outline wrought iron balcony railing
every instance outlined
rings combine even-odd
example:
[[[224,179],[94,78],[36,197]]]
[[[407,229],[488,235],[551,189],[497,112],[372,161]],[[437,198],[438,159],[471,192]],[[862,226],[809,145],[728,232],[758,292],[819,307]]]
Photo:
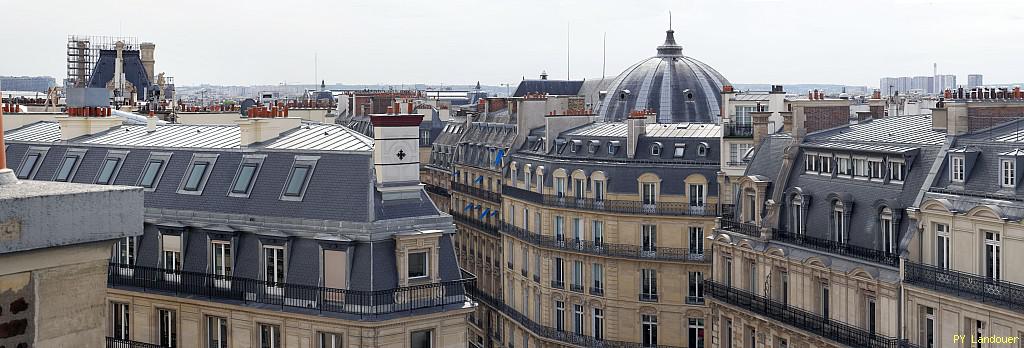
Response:
[[[867,261],[878,263],[894,267],[898,266],[900,258],[898,254],[870,248],[862,247],[846,243],[813,237],[801,234],[791,233],[785,230],[775,229],[772,233],[772,239],[781,242],[805,247],[829,253],[853,257]]]
[[[430,184],[425,184],[424,189],[428,192],[436,194],[441,196],[450,197],[450,192],[449,190],[439,186],[437,186]]]
[[[583,285],[579,284],[570,284],[570,291],[579,292],[581,293],[584,292],[584,288]]]
[[[722,284],[706,279],[704,283],[705,294],[716,300],[739,307],[743,310],[761,315],[773,320],[799,328],[815,335],[827,338],[845,346],[879,348],[910,348],[914,346],[905,340],[880,335],[813,313]]]
[[[583,335],[546,326],[534,321],[514,308],[508,305],[503,301],[492,296],[470,284],[466,288],[469,295],[474,299],[498,311],[528,330],[541,337],[574,346],[587,347],[630,348],[677,348],[672,346],[661,345],[653,347],[646,347],[641,343],[599,339],[592,336]]]
[[[452,212],[451,214],[456,222],[463,224],[500,238],[500,234],[497,226],[475,218],[474,217],[455,212]]]
[[[996,306],[1024,312],[1024,285],[990,278],[969,273],[928,265],[906,262],[904,279],[907,283],[960,297],[968,297],[979,302],[992,304]]]
[[[650,293],[641,293],[639,296],[639,301],[646,302],[658,302],[659,297],[658,294]]]
[[[589,292],[591,295],[602,296],[604,295],[604,288],[593,287],[589,287]]]
[[[502,221],[501,226],[501,232],[537,246],[596,255],[648,260],[681,261],[704,263],[711,262],[711,250],[678,248],[658,247],[652,250],[644,250],[643,246],[599,242],[580,240],[560,240],[553,236],[541,235]]]
[[[749,124],[726,123],[722,125],[723,137],[730,138],[746,138],[753,137],[753,126]]]
[[[297,309],[353,315],[369,320],[376,316],[462,303],[466,300],[464,286],[475,282],[475,277],[464,271],[462,279],[372,291],[349,290],[267,281],[249,278],[227,276],[114,263],[110,263],[108,270],[108,287],[145,292],[152,292],[237,303],[279,306],[282,310]]]
[[[687,202],[658,202],[651,204],[647,204],[639,200],[599,200],[591,198],[578,198],[570,196],[564,196],[538,193],[510,186],[503,186],[502,191],[503,195],[552,207],[627,214],[669,216],[693,216],[710,217],[717,216],[718,212],[717,207],[713,205],[706,205],[700,206],[692,205]]]
[[[153,344],[134,341],[124,339],[120,339],[111,337],[106,337],[106,348],[162,348],[163,346],[157,344]]]
[[[721,225],[722,229],[756,238],[761,238],[761,227],[751,223],[746,223],[723,218],[721,221]]]
[[[451,191],[462,192],[475,197],[497,203],[501,203],[501,193],[487,190],[483,188],[456,182],[452,182],[451,187]],[[496,187],[500,187],[500,185]]]
[[[551,280],[551,287],[554,288],[560,289],[564,289],[565,284],[564,281]]]

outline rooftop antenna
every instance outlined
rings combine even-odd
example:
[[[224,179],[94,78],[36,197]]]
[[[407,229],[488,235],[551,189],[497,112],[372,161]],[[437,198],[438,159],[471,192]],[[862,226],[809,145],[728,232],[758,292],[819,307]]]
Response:
[[[567,20],[567,52],[566,50],[567,58],[567,80],[570,80],[570,28],[570,24]]]
[[[603,39],[603,50],[602,71],[602,81],[605,77],[606,61],[606,46],[607,32],[604,32]]]
[[[318,52],[314,52],[314,86],[316,80],[319,79],[318,76]]]

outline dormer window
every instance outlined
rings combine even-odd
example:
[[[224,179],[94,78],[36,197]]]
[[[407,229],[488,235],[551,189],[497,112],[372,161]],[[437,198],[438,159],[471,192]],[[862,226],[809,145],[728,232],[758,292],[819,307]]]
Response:
[[[71,182],[76,172],[82,161],[80,160],[84,157],[86,150],[84,149],[71,149],[66,152],[64,159],[62,161],[60,166],[54,176],[53,181],[64,182]]]
[[[1002,187],[1007,188],[1015,188],[1016,184],[1016,159],[1001,159],[1000,162],[1000,182]]]
[[[127,151],[110,151],[107,156],[97,176],[95,183],[97,184],[106,185],[113,184],[127,154]]]
[[[906,169],[906,165],[903,161],[890,159],[888,163],[889,179],[892,182],[903,182],[905,174]]]
[[[820,161],[820,173],[825,174],[832,174],[832,159],[831,155],[819,155]]]
[[[950,156],[950,168],[949,176],[951,182],[962,183],[965,181],[965,158],[961,156]]]
[[[296,156],[296,157],[284,186],[281,196],[281,200],[288,200],[301,201],[308,186],[309,180],[319,158],[319,156]]]
[[[146,165],[142,174],[139,179],[138,185],[146,189],[146,191],[151,191],[155,189],[162,175],[165,164],[169,160],[171,153],[152,153]]]
[[[182,194],[201,195],[207,182],[209,175],[213,168],[218,157],[218,154],[195,154],[180,183],[177,193]]]
[[[815,153],[809,153],[805,155],[805,172],[811,173],[815,173],[819,171],[820,157]]]
[[[706,157],[707,155],[709,145],[706,143],[702,142],[698,147],[697,151],[697,155],[701,157]]]
[[[596,140],[591,140],[588,145],[588,149],[591,154],[593,154],[597,152],[600,146],[600,141]]]
[[[681,158],[684,157],[685,153],[686,145],[684,144],[676,144],[674,150],[673,157],[677,158]]]
[[[251,192],[254,183],[258,175],[258,173],[265,155],[250,155],[244,158],[237,171],[228,196],[237,197],[248,197]]]
[[[660,156],[661,154],[661,147],[662,147],[660,143],[653,143],[651,147],[651,155],[654,156]]]
[[[198,162],[193,164],[191,168],[190,173],[183,188],[184,190],[189,191],[198,191],[200,186],[201,181],[205,178],[206,173],[209,166],[209,162]]]
[[[832,209],[832,229],[834,241],[841,243],[846,243],[848,239],[847,226],[845,215],[844,204],[840,201],[834,201]]]
[[[884,173],[883,168],[883,164],[881,160],[868,160],[870,179],[879,180],[883,178]]]
[[[42,161],[49,149],[48,148],[30,147],[16,173],[17,177],[20,179],[33,179],[40,166]]]

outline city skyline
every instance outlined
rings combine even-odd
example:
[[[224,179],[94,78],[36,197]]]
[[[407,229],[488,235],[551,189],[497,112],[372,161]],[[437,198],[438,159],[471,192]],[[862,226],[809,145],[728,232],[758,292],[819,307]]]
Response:
[[[860,6],[837,9],[827,4],[805,4],[787,1],[670,2],[665,0],[627,8],[616,2],[555,2],[477,3],[464,1],[424,4],[408,4],[395,1],[324,3],[309,1],[294,5],[295,11],[275,11],[272,3],[116,4],[104,1],[87,4],[63,2],[60,11],[37,12],[28,3],[14,3],[6,8],[14,15],[2,25],[7,29],[34,28],[29,35],[12,36],[6,40],[21,53],[0,57],[0,75],[44,75],[64,77],[64,44],[68,34],[131,36],[156,44],[157,70],[175,77],[178,85],[215,84],[223,85],[304,84],[319,82],[354,84],[469,83],[479,81],[490,86],[516,82],[548,71],[552,79],[578,79],[611,76],[653,53],[668,26],[668,11],[673,12],[673,28],[684,53],[715,66],[733,83],[832,83],[874,86],[880,77],[931,75],[933,63],[938,63],[939,74],[954,74],[965,81],[967,74],[983,74],[992,85],[1024,81],[1024,73],[1002,68],[1012,66],[1016,48],[990,40],[976,40],[972,31],[955,28],[990,27],[1019,27],[1024,21],[1022,4],[1002,1],[968,5],[951,1],[868,2]],[[607,34],[607,61],[602,67],[602,37]],[[81,21],[82,15],[110,20]]]

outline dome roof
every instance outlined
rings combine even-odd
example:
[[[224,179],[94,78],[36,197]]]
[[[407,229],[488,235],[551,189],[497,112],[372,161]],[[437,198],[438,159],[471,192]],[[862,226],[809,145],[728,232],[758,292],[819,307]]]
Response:
[[[721,93],[722,87],[730,84],[723,76],[709,66],[697,60],[682,54],[682,47],[675,42],[673,29],[668,29],[664,44],[658,47],[656,56],[643,60],[629,67],[616,77],[607,87],[607,94],[599,109],[598,113],[603,121],[616,121],[626,119],[632,111],[651,110],[657,114],[658,123],[687,122],[717,122],[720,117]]]

